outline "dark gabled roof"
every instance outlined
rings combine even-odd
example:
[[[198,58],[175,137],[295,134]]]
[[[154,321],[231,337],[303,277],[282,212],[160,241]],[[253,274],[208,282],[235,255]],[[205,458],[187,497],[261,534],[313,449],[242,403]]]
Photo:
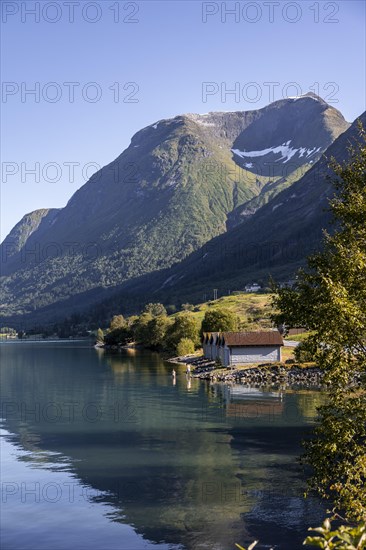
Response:
[[[212,343],[212,340],[216,338],[220,333],[218,332],[204,332],[202,338],[202,343]]]
[[[210,339],[210,343],[211,345],[217,342],[217,338],[219,337],[220,333],[218,332],[212,332],[211,335]]]
[[[283,346],[284,344],[283,339],[280,333],[276,330],[277,331],[268,331],[246,332],[223,332],[221,336],[222,342],[228,346],[271,346],[276,345]]]

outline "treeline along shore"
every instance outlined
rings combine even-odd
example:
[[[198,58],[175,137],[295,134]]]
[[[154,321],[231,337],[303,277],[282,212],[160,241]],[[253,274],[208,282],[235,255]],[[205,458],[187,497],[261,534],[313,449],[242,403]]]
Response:
[[[271,319],[271,294],[260,295],[244,294],[226,297],[196,306],[184,304],[182,311],[169,314],[163,305],[158,303],[149,303],[139,315],[125,318],[121,315],[113,316],[108,329],[98,329],[96,347],[114,351],[134,347],[157,351],[172,364],[190,365],[192,377],[211,382],[231,383],[249,385],[254,387],[297,386],[320,389],[323,385],[323,373],[314,364],[310,357],[302,351],[301,340],[307,337],[304,332],[290,338],[299,340],[300,346],[283,348],[282,360],[278,362],[251,364],[223,367],[218,360],[212,360],[204,357],[201,346],[202,335],[208,331],[228,331],[263,330],[274,329]]]

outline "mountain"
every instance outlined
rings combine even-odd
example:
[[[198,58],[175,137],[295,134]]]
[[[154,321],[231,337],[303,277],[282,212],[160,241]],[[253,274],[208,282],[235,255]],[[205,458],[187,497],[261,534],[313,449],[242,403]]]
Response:
[[[235,139],[232,149],[237,163],[248,170],[269,177],[287,175],[307,163],[313,164],[319,157],[324,149],[324,145],[329,146],[336,137],[346,129],[338,111],[334,109],[329,109],[327,103],[319,97],[312,93],[291,99],[287,107],[286,118],[281,111],[281,102],[276,103],[277,108],[271,109],[266,116],[257,119]],[[290,139],[282,141],[279,136],[294,136]]]
[[[323,229],[331,229],[331,218],[328,208],[328,200],[334,194],[334,190],[328,178],[332,173],[328,165],[331,158],[341,163],[349,159],[349,148],[359,143],[359,122],[366,127],[366,111],[351,125],[349,129],[338,137],[318,162],[301,178],[289,188],[282,191],[267,204],[261,207],[253,216],[224,234],[213,239],[185,260],[169,269],[130,281],[124,284],[114,299],[122,305],[127,299],[129,303],[144,303],[147,297],[155,301],[164,300],[166,304],[188,301],[200,301],[205,294],[208,299],[212,294],[212,289],[217,287],[219,294],[226,294],[231,290],[243,289],[248,282],[268,281],[270,275],[280,282],[285,282],[292,278],[299,266],[303,265],[307,255],[320,248]]]
[[[49,229],[54,222],[56,216],[60,209],[40,209],[25,215],[14,227],[1,244],[2,256],[4,256],[8,259],[21,251],[32,234],[37,231],[39,235],[46,234]]]
[[[24,218],[11,232],[1,246],[2,270],[1,314],[5,318],[46,311],[47,317],[61,316],[78,308],[84,308],[108,295],[125,282],[148,273],[168,268],[183,260],[208,242],[242,221],[241,210],[248,203],[253,211],[282,189],[289,185],[316,162],[334,139],[350,126],[338,111],[313,94],[308,94],[299,98],[277,101],[262,109],[247,112],[190,114],[160,121],[141,130],[134,135],[128,148],[114,161],[98,172],[74,194],[63,209],[50,211],[41,218],[40,210],[27,216],[35,222],[27,233],[27,222]],[[253,208],[253,201],[257,199],[259,203]],[[7,255],[5,248],[14,251]]]

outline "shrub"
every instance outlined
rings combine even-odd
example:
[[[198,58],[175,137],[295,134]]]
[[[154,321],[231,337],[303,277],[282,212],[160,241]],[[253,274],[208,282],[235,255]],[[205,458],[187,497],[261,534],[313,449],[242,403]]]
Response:
[[[182,338],[177,345],[176,351],[178,356],[182,356],[187,355],[194,353],[195,349],[195,346],[193,341],[189,338]]]
[[[294,352],[294,356],[296,361],[300,363],[305,363],[314,361],[314,352],[306,346],[304,342],[302,342],[295,348]]]

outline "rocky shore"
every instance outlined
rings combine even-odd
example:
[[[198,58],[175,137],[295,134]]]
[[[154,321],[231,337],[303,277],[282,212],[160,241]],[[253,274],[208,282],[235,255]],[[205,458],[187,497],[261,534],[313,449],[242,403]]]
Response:
[[[192,377],[217,383],[218,382],[230,384],[241,384],[254,387],[273,386],[284,386],[293,387],[298,386],[312,388],[318,388],[322,387],[323,374],[320,369],[312,365],[306,366],[282,363],[276,364],[271,363],[248,366],[222,368],[215,361],[195,356],[188,356],[178,357],[170,359],[171,362],[183,364],[190,364],[192,368]]]
[[[217,383],[218,382],[230,384],[240,384],[253,387],[273,386],[278,387],[297,387],[313,389],[327,388],[324,379],[324,372],[320,369],[312,364],[306,365],[279,363],[280,364],[262,364],[245,367],[221,368],[211,362],[207,365],[203,364],[196,366],[192,371],[192,376],[199,379],[206,380]],[[362,381],[365,374],[359,373],[355,373],[350,383],[353,388],[357,389],[362,385]]]
[[[213,382],[250,385],[254,387],[269,386],[299,386],[313,388],[319,388],[322,386],[323,374],[320,369],[314,366],[305,366],[294,364],[272,364],[274,363],[255,365],[244,367],[220,368],[218,364],[211,360],[195,356],[186,356],[169,359],[171,362],[183,364],[190,364],[192,368],[192,377]]]
[[[193,376],[197,378],[214,382],[233,383],[254,386],[301,386],[305,387],[318,388],[322,386],[323,373],[317,367],[308,367],[304,368],[296,365],[289,367],[278,365],[260,365],[247,368],[222,369],[212,368],[196,368],[193,372]]]

